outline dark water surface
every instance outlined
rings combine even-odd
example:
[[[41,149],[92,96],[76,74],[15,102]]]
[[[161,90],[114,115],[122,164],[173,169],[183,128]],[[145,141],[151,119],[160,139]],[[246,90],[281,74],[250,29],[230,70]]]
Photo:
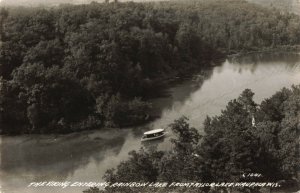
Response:
[[[101,182],[103,175],[107,169],[117,166],[122,160],[126,160],[129,151],[142,147],[140,139],[143,132],[150,128],[165,127],[184,114],[189,118],[192,125],[201,131],[203,121],[207,115],[218,115],[230,100],[236,98],[244,89],[249,88],[253,90],[255,94],[254,100],[259,103],[265,98],[270,96],[284,87],[289,87],[294,84],[300,84],[300,54],[286,53],[257,53],[243,56],[230,58],[220,65],[208,72],[209,76],[197,75],[190,79],[173,86],[167,90],[170,96],[166,98],[158,98],[153,101],[154,106],[161,108],[161,118],[142,127],[123,129],[108,129],[71,134],[63,136],[49,135],[36,135],[11,137],[5,136],[0,137],[0,183],[1,187],[0,192],[5,193],[32,193],[41,192],[45,193],[62,192],[67,193],[82,192],[82,187],[55,188],[51,187],[30,188],[26,187],[30,182],[53,181],[66,181]],[[171,145],[168,140],[173,136],[170,132],[164,140],[154,143],[161,149],[165,150],[170,149]]]

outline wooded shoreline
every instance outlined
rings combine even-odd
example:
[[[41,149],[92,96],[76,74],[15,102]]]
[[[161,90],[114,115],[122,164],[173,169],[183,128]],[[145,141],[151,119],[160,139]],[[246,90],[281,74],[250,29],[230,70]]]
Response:
[[[202,1],[196,2],[191,0],[183,2],[137,3],[119,3],[103,4],[94,2],[88,5],[68,5],[51,9],[35,8],[1,8],[1,49],[0,53],[1,99],[0,103],[2,134],[47,133],[66,133],[104,127],[121,127],[125,125],[135,125],[143,123],[151,105],[146,99],[161,86],[161,82],[173,75],[183,75],[187,72],[210,67],[210,62],[217,58],[225,58],[226,54],[231,54],[234,49],[240,52],[247,52],[278,48],[299,48],[300,40],[300,17],[293,14],[283,14],[276,9],[272,10],[242,1],[217,0],[206,2]]]

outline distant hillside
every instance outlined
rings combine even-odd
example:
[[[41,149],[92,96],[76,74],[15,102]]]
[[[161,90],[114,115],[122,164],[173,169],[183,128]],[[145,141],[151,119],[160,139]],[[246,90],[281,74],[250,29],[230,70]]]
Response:
[[[94,1],[95,2],[103,3],[105,0],[0,0],[0,5],[3,6],[34,6],[32,7],[41,6],[53,6],[61,4],[88,4]],[[118,2],[123,2],[132,1],[136,2],[151,1],[162,1],[160,0],[118,0]],[[109,0],[109,2],[113,2],[115,0]]]
[[[66,3],[70,4],[74,4],[89,3],[89,1],[87,0],[12,0],[3,0],[1,1],[1,5],[6,6],[34,6],[45,5],[50,6],[62,4],[66,4]]]
[[[88,4],[92,2],[92,1],[99,2],[103,2],[106,0],[12,0],[0,0],[0,5],[3,6],[53,6],[61,4]],[[266,7],[272,7],[288,12],[292,12],[300,15],[300,0],[246,0],[246,1],[262,5]],[[120,2],[132,1],[136,2],[151,1],[164,1],[162,0],[117,0]],[[108,1],[112,2],[115,0],[110,0]],[[168,0],[171,1],[173,0]]]
[[[300,0],[248,0],[246,1],[262,5],[268,7],[273,7],[279,9],[283,11],[292,12],[296,14],[300,15]]]

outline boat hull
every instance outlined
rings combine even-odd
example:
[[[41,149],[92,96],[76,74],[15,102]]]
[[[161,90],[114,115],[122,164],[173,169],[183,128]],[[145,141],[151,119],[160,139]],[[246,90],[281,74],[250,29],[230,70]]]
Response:
[[[166,134],[167,133],[163,133],[163,134],[158,136],[146,138],[143,138],[142,137],[141,142],[150,141],[163,138]]]

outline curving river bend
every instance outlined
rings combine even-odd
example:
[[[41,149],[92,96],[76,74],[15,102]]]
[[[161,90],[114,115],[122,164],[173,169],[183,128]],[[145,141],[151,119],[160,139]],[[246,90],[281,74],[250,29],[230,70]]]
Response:
[[[5,136],[0,136],[0,192],[7,193],[47,193],[60,192],[69,193],[80,192],[87,188],[69,187],[65,189],[49,187],[31,188],[26,187],[30,182],[53,181],[67,181],[100,182],[106,170],[116,166],[123,160],[127,159],[129,151],[138,149],[142,146],[140,140],[142,133],[149,128],[165,127],[173,121],[183,115],[188,117],[192,126],[196,127],[201,132],[202,123],[206,116],[218,115],[230,100],[236,98],[244,89],[249,88],[255,92],[254,100],[259,103],[265,98],[269,97],[284,87],[289,87],[294,84],[300,84],[300,54],[292,53],[256,53],[237,57],[231,57],[220,65],[213,68],[207,72],[207,76],[198,75],[174,85],[167,89],[169,97],[158,98],[152,101],[155,107],[159,109],[161,117],[145,126],[120,130],[116,129],[108,129],[71,134],[63,136],[50,135],[30,135],[13,137]],[[171,145],[169,141],[173,134],[169,134],[164,140],[154,144],[161,149],[169,149]]]

